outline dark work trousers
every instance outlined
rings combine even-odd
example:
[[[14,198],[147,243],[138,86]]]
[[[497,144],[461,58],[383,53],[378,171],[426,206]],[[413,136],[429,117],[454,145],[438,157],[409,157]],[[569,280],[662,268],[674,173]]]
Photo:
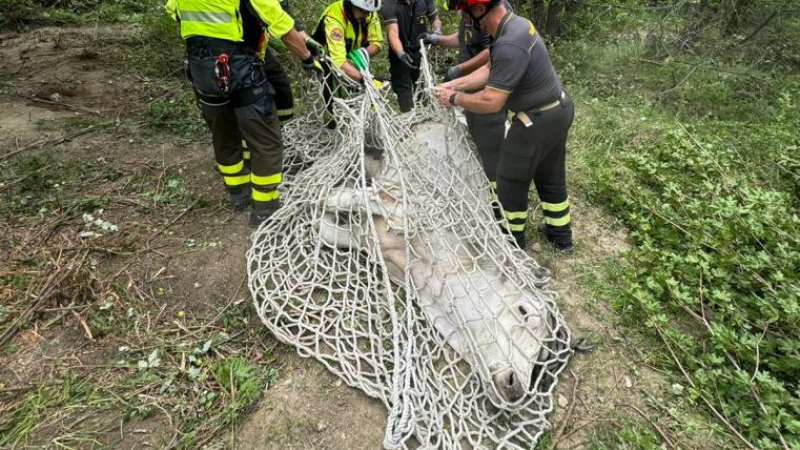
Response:
[[[268,81],[275,91],[275,95],[274,99],[278,119],[282,125],[292,119],[294,115],[294,107],[293,94],[290,82],[283,67],[277,59],[274,53],[267,47],[263,63],[263,69]],[[244,148],[243,155],[245,162],[245,166],[250,170],[250,153],[246,141],[242,139],[242,144]]]
[[[533,124],[527,127],[515,117],[505,139],[500,146],[497,174],[497,194],[511,233],[520,247],[525,249],[525,226],[527,218],[530,184],[534,183],[543,207],[548,237],[558,245],[572,244],[571,222],[566,181],[566,143],[569,129],[573,121],[574,113],[574,106],[570,97],[565,95],[558,106],[547,111],[535,112],[527,112]]]
[[[492,189],[491,198],[497,219],[501,219],[501,212],[496,194],[497,184],[496,172],[500,156],[500,147],[505,137],[505,128],[507,116],[506,110],[496,113],[484,114],[480,114],[464,111],[469,132],[480,156],[485,173],[490,182]]]
[[[420,73],[419,69],[411,69],[401,62],[394,52],[390,50],[389,54],[390,70],[390,78],[391,86],[398,99],[399,108],[401,112],[407,112],[413,109],[414,105],[414,92],[417,80],[419,79]],[[420,57],[418,53],[409,51],[408,53],[413,59],[418,68]]]
[[[203,117],[211,132],[216,162],[232,199],[239,198],[246,193],[251,194],[253,209],[276,209],[279,204],[277,188],[281,181],[282,159],[282,147],[280,126],[275,114],[274,91],[264,76],[260,63],[254,56],[241,51],[237,44],[216,40],[201,39],[199,43],[187,43],[187,54],[191,79],[200,105]],[[218,55],[223,53],[228,54],[231,77],[229,92],[223,92],[219,87],[214,69]],[[244,167],[242,139],[248,142],[251,155],[251,170]]]
[[[275,91],[275,105],[277,109],[277,115],[280,122],[284,123],[292,119],[294,114],[294,104],[293,95],[290,82],[283,67],[277,59],[275,54],[268,48],[264,60],[264,72],[269,82],[273,87]]]

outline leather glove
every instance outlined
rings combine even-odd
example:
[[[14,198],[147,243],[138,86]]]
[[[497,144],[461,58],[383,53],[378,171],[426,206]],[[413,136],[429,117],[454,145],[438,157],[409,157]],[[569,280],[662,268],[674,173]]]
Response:
[[[397,55],[400,61],[408,68],[414,70],[416,70],[418,67],[414,65],[414,61],[412,57],[407,53],[406,52],[401,50]]]
[[[307,49],[308,49],[312,56],[316,57],[322,54],[324,50],[322,45],[311,37],[307,36],[305,40],[305,44]]]
[[[461,70],[459,66],[458,65],[450,67],[446,70],[444,77],[444,81],[446,82],[451,81],[462,76]]]
[[[420,35],[420,39],[421,39],[426,43],[432,45],[438,45],[441,35],[438,33],[424,33]]]

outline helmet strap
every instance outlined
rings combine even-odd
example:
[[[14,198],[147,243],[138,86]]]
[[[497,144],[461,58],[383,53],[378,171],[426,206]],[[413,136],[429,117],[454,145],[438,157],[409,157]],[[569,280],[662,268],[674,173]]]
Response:
[[[479,16],[475,16],[472,12],[472,8],[467,8],[467,12],[472,19],[476,28],[480,29],[480,21],[500,2],[496,1],[493,1],[486,5],[486,9],[484,13]]]

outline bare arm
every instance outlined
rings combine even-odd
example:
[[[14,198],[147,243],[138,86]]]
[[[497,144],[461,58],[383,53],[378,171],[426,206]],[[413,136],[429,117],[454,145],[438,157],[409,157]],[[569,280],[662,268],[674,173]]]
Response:
[[[472,94],[457,92],[443,87],[439,92],[439,104],[450,106],[450,97],[455,93],[455,101],[454,105],[462,107],[468,111],[481,114],[494,113],[499,112],[504,106],[509,95],[509,93],[489,88],[486,88],[476,93]]]
[[[444,35],[439,38],[438,45],[445,48],[459,48],[458,36],[457,32],[449,35]]]
[[[490,54],[488,49],[483,49],[479,54],[468,60],[458,65],[462,74],[469,74],[484,66],[489,62]]]
[[[488,81],[490,70],[489,64],[485,64],[468,75],[456,79],[439,85],[439,87],[458,91],[473,91],[483,89],[486,85]]]
[[[386,26],[387,34],[390,48],[394,51],[395,54],[398,54],[404,50],[399,38],[399,28],[397,23],[387,23]],[[369,55],[372,56],[372,54]]]
[[[368,53],[371,58],[375,56],[379,53],[381,48],[379,45],[371,44],[366,48]]]
[[[307,60],[311,55],[305,44],[305,32],[300,32],[293,28],[281,37],[282,42],[285,44],[289,51],[301,60]]]
[[[347,77],[355,81],[361,81],[363,77],[359,70],[355,68],[353,64],[348,61],[346,61],[340,68],[344,73]]]

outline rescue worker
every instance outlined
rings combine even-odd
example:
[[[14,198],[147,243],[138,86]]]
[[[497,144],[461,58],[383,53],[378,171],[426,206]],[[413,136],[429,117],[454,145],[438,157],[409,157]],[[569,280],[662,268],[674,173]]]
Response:
[[[462,76],[467,75],[489,62],[489,47],[493,39],[490,33],[473,21],[469,14],[463,11],[458,31],[449,35],[441,35],[440,32],[426,33],[420,37],[430,45],[459,50],[456,64],[448,68],[444,73],[444,81],[449,81]],[[454,10],[457,4],[457,0],[449,0],[447,4],[447,10]],[[511,11],[511,5],[505,0],[501,0],[504,6]]]
[[[386,0],[381,11],[383,22],[386,28],[389,47],[390,77],[391,87],[397,96],[400,112],[408,112],[413,108],[414,100],[414,88],[420,74],[419,68],[420,58],[420,38],[427,32],[426,22],[429,22],[435,34],[441,34],[441,23],[437,15],[436,8],[433,0]]]
[[[458,0],[455,9],[465,11],[494,37],[494,41],[490,51],[490,63],[468,75],[439,85],[438,100],[441,105],[458,106],[476,113],[493,113],[507,107],[514,115],[513,121],[499,149],[497,168],[497,194],[507,222],[507,230],[512,234],[520,248],[525,248],[525,228],[528,212],[528,194],[532,180],[542,203],[546,222],[540,230],[556,248],[565,253],[570,253],[573,248],[569,202],[566,184],[566,140],[574,115],[573,103],[563,90],[544,43],[531,22],[512,13],[497,0]],[[481,89],[474,93],[464,92]]]
[[[379,53],[383,42],[383,38],[377,13],[381,7],[381,0],[339,0],[327,6],[321,15],[312,37],[323,45],[333,65],[340,70],[350,79],[357,82],[363,82],[363,76],[356,64],[368,70],[370,59]],[[326,61],[322,65],[325,76],[323,95],[328,111],[332,114],[332,100],[334,93],[338,93],[336,83],[332,76],[332,69]],[[327,125],[329,129],[335,127],[335,122],[332,118]]]
[[[294,100],[290,82],[284,68],[278,60],[276,53],[284,54],[288,51],[281,41],[270,35],[268,27],[265,25],[258,36],[245,37],[245,41],[258,42],[256,53],[257,57],[262,61],[264,74],[275,91],[275,103],[278,120],[283,125],[294,117]],[[304,28],[296,18],[287,0],[280,0],[281,8],[295,20],[294,27],[305,39],[307,46],[316,55],[322,53],[322,46],[307,35]],[[244,161],[246,168],[250,170],[250,155],[246,141],[242,139]],[[248,31],[255,32],[260,30],[253,29]]]
[[[479,26],[466,11],[463,10],[458,32],[450,35],[443,36],[433,33],[423,35],[423,39],[429,44],[446,48],[459,48],[457,64],[446,70],[445,81],[449,81],[471,73],[489,63],[489,47],[493,39],[489,31]],[[507,111],[505,107],[500,112],[484,114],[476,113],[466,110],[464,112],[469,133],[475,144],[482,161],[484,169],[492,187],[491,194],[496,216],[500,219],[501,213],[497,200],[496,191],[497,187],[496,176],[500,145],[505,137],[507,115]],[[458,4],[458,0],[450,0],[447,5],[447,10],[455,10]],[[502,5],[511,10],[510,6],[506,0],[502,0]]]
[[[304,70],[314,70],[314,56],[301,33],[294,29],[294,21],[281,7],[278,0],[219,0],[212,2],[201,0],[168,0],[166,8],[170,15],[179,22],[182,38],[186,41],[187,69],[205,121],[211,131],[216,161],[228,191],[231,204],[238,209],[253,205],[248,224],[255,228],[271,216],[280,206],[278,188],[282,175],[282,149],[281,134],[274,107],[274,90],[264,75],[260,63],[255,54],[258,42],[252,42],[252,36],[260,36],[264,24],[268,25],[273,36],[280,38],[291,52],[303,61]],[[243,137],[250,145],[252,172],[245,168],[241,143]]]

